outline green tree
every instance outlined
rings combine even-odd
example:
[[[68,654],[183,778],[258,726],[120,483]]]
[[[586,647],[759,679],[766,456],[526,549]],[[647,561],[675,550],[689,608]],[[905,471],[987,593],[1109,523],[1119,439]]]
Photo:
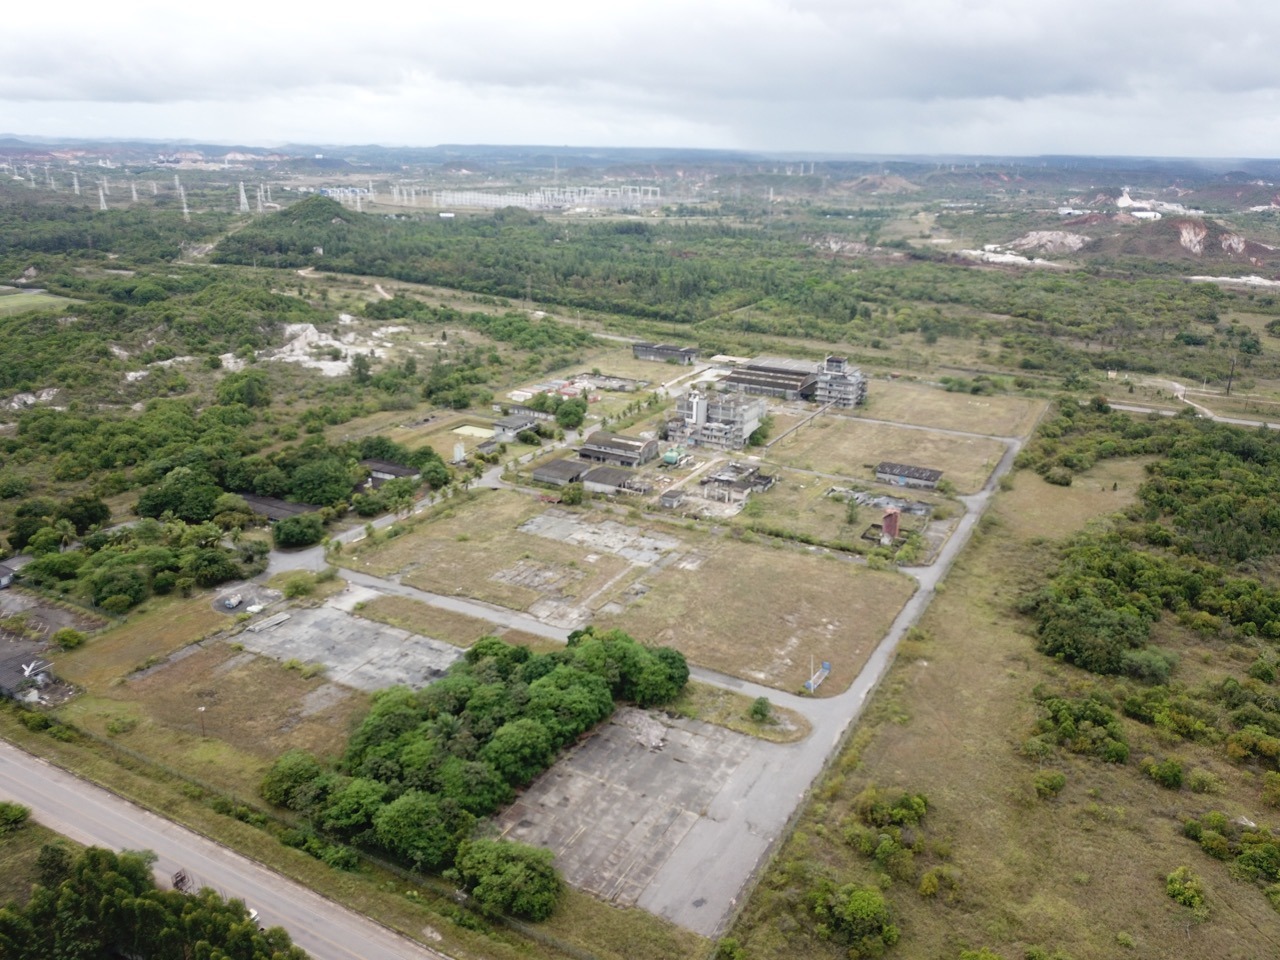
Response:
[[[547,850],[509,841],[480,839],[464,844],[459,852],[456,864],[450,874],[482,909],[535,921],[545,920],[553,913],[565,886],[554,866],[554,855]]]
[[[223,405],[240,404],[249,408],[270,406],[271,394],[266,376],[261,370],[248,370],[226,376],[218,386],[217,393],[218,402]]]
[[[374,817],[375,837],[380,845],[421,870],[438,871],[451,864],[460,845],[474,828],[475,818],[454,801],[411,789],[383,807]]]
[[[293,548],[310,546],[320,542],[324,535],[324,521],[318,513],[308,513],[282,519],[272,526],[273,541],[278,548]]]
[[[553,739],[547,728],[541,723],[528,717],[505,724],[497,729],[490,740],[481,751],[480,757],[495,768],[511,784],[521,786],[527,783],[547,766],[554,754]]]

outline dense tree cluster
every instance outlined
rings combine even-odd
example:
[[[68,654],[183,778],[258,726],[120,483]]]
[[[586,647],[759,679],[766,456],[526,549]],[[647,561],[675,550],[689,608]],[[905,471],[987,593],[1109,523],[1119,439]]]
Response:
[[[1275,687],[1280,661],[1280,591],[1258,577],[1280,552],[1280,514],[1273,494],[1280,482],[1280,438],[1270,431],[1252,431],[1187,418],[1137,423],[1093,406],[1066,405],[1031,450],[1037,468],[1083,469],[1097,456],[1159,451],[1138,491],[1137,502],[1109,525],[1084,532],[1066,543],[1046,585],[1026,597],[1023,609],[1033,615],[1040,650],[1097,674],[1128,677],[1112,694],[1099,687],[1082,699],[1042,698],[1045,716],[1036,732],[1072,749],[1118,760],[1128,753],[1114,711],[1182,740],[1221,745],[1230,759],[1280,768],[1280,697]],[[1190,688],[1173,680],[1178,658],[1152,640],[1163,618],[1175,618],[1181,626],[1209,642],[1227,638],[1254,658],[1241,661],[1245,672]]]
[[[11,960],[48,960],[52,958],[144,957],[163,960],[305,960],[307,954],[293,944],[283,928],[261,931],[241,901],[227,901],[208,888],[195,895],[157,889],[152,874],[153,857],[147,854],[113,852],[97,848],[87,849],[73,859],[62,847],[45,846],[37,860],[41,876],[25,905],[11,903],[0,908],[0,955]]]
[[[620,631],[597,632],[591,629],[578,632],[564,650],[540,655],[490,637],[477,642],[445,676],[418,692],[400,687],[380,691],[350,741],[338,770],[329,770],[308,754],[295,751],[281,756],[264,781],[261,792],[268,801],[302,812],[323,833],[382,850],[417,869],[437,872],[455,865],[467,884],[483,871],[475,864],[492,856],[489,846],[471,847],[467,861],[458,860],[459,848],[470,838],[478,819],[494,812],[553,762],[558,751],[612,714],[615,699],[653,706],[678,696],[689,676],[683,656],[671,648],[645,648]],[[512,877],[545,874],[537,859],[521,855],[498,871]],[[481,898],[498,897],[492,883],[475,885]]]
[[[257,574],[265,567],[266,545],[255,541],[244,541],[229,547],[223,544],[224,531],[214,523],[188,524],[175,518],[163,523],[150,518],[132,525],[88,534],[75,548],[65,548],[56,542],[46,551],[40,545],[46,532],[54,538],[69,536],[57,527],[45,527],[34,535],[26,548],[39,556],[23,568],[23,577],[29,582],[48,589],[77,594],[111,613],[123,613],[153,594],[184,593]]]

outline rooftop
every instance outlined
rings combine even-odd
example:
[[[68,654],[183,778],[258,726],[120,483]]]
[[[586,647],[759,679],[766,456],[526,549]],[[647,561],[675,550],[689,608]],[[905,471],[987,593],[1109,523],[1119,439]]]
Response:
[[[596,431],[586,438],[585,445],[601,448],[618,450],[630,453],[639,453],[650,442],[642,438],[626,436],[605,431]]]
[[[270,497],[243,493],[242,497],[255,513],[265,516],[271,520],[278,520],[313,512],[318,512],[321,508],[314,505],[292,502]]]
[[[884,474],[935,483],[942,477],[942,471],[928,468],[885,461],[878,464],[876,468],[876,474]]]
[[[359,464],[373,472],[386,473],[396,477],[415,477],[420,475],[420,471],[416,468],[380,459],[362,459]]]
[[[577,481],[590,466],[580,461],[561,458],[549,461],[534,468],[530,473],[535,480],[546,481],[556,480],[569,483]]]

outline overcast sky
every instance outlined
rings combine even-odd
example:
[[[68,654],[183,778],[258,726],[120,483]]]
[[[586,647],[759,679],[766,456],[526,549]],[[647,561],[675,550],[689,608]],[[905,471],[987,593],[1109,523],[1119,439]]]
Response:
[[[0,33],[0,131],[31,135],[180,138],[264,146],[289,142],[406,144],[491,143],[696,147],[855,153],[1086,154],[1251,157],[1280,156],[1280,4],[1270,0],[1059,0],[634,0],[630,3],[509,0],[419,0],[411,4],[289,4],[292,14],[262,13],[285,5],[257,2],[87,4],[73,0],[48,7],[24,3]]]

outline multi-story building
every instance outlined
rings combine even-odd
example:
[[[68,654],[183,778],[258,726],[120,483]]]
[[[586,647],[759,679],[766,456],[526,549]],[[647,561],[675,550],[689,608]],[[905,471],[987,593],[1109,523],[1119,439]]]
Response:
[[[675,418],[667,422],[667,438],[675,443],[725,450],[741,449],[761,424],[767,414],[767,401],[738,394],[703,393],[692,391],[679,400]]]

